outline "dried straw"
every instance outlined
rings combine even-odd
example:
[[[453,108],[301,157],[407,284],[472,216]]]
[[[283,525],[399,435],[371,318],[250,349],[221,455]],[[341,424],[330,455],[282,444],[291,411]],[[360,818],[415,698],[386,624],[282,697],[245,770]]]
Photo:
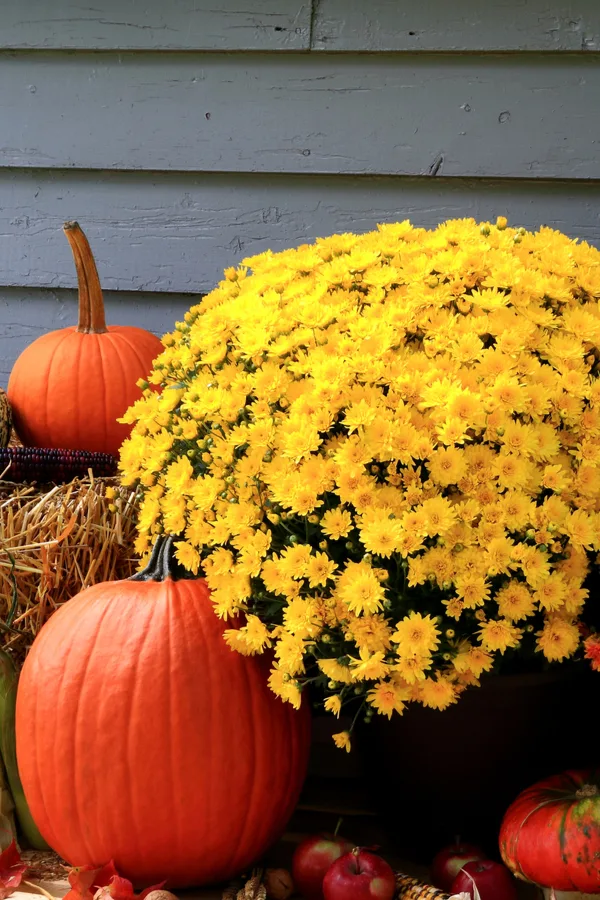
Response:
[[[57,608],[84,588],[98,582],[124,578],[135,572],[136,564],[133,548],[138,497],[132,489],[122,487],[116,478],[93,478],[91,471],[88,477],[51,487],[0,482],[0,644],[9,649],[19,665],[22,661],[33,639],[44,623]],[[115,498],[105,496],[108,485],[115,490]]]

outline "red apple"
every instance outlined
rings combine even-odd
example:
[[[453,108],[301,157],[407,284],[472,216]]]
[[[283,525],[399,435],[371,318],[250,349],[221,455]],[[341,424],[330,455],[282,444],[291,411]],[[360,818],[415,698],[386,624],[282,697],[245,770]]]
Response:
[[[481,848],[473,844],[465,843],[456,840],[454,844],[449,845],[440,850],[434,858],[431,867],[432,885],[448,893],[453,882],[461,868],[468,862],[486,859],[486,855]]]
[[[509,870],[503,865],[491,860],[470,861],[464,865],[453,882],[450,890],[450,894],[465,893],[470,895],[473,900],[478,900],[475,893],[475,887],[479,894],[480,900],[517,900],[517,891],[515,881]]]
[[[292,878],[297,891],[307,900],[323,900],[323,879],[330,866],[339,858],[354,848],[354,844],[340,836],[321,834],[306,838],[295,850],[292,862]]]
[[[339,858],[328,870],[323,881],[323,892],[325,900],[392,900],[395,893],[395,875],[388,863],[376,854],[359,848],[355,849]]]

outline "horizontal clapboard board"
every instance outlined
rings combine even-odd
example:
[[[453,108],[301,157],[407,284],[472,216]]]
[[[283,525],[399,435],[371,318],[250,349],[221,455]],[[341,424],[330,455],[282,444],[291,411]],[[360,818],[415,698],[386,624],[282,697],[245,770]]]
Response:
[[[246,3],[235,0],[102,0],[93,4],[86,0],[2,0],[0,16],[0,48],[29,49],[162,50],[304,50],[309,48],[311,12],[310,0],[261,0],[257,3]]]
[[[564,55],[449,56],[430,54],[361,55],[345,54],[75,54],[39,53],[0,54],[0,167],[88,168],[243,172],[438,175],[457,176],[600,179],[600,119],[594,115],[600,93],[600,67],[594,54]]]
[[[2,0],[0,48],[24,49],[259,50],[407,51],[586,51],[599,49],[600,7],[597,0],[496,0],[487,3],[468,0],[424,0],[413,4],[396,0],[266,0],[247,5],[235,0],[105,0],[93,5],[87,0]]]
[[[446,218],[469,216],[488,221],[505,214],[513,224],[534,228],[543,223],[600,246],[600,183],[503,182],[437,178],[421,179],[243,175],[199,175],[143,173],[46,172],[21,170],[0,172],[0,285],[35,287],[66,288],[75,286],[75,271],[68,243],[62,232],[63,220],[78,219],[87,233],[96,256],[102,284],[110,291],[173,292],[207,292],[222,278],[223,269],[265,249],[277,251],[336,232],[373,230],[377,223],[410,218],[416,225],[434,227]]]
[[[592,51],[600,49],[600,5],[597,0],[487,0],[421,0],[414,2],[391,0],[321,0],[316,4],[312,48],[333,51],[441,51],[445,52],[500,51]]]

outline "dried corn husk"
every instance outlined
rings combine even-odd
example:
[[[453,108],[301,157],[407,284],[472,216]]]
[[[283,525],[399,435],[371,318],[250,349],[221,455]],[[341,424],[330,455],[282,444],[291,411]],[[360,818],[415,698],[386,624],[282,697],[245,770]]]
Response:
[[[396,900],[470,900],[467,894],[459,894],[451,896],[446,893],[420,881],[416,878],[399,873],[396,876]],[[257,869],[252,872],[252,877],[242,884],[238,881],[234,881],[225,888],[222,895],[222,900],[265,900],[268,895],[264,880],[265,870]]]
[[[222,896],[222,900],[237,900],[238,892],[242,888],[242,884],[241,880],[237,879],[231,882],[227,885],[223,891]]]
[[[7,447],[12,437],[12,414],[11,407],[4,389],[0,388],[0,448]]]
[[[251,877],[244,882],[234,881],[229,884],[224,890],[222,896],[222,900],[266,900],[267,895],[266,888],[263,882],[264,870],[258,867],[252,871]]]

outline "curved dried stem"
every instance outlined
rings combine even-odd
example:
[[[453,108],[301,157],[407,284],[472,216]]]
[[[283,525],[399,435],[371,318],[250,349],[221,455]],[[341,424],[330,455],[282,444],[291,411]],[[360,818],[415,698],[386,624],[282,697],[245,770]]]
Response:
[[[59,900],[56,897],[37,884],[28,881],[24,881],[21,883],[32,889],[37,893],[43,896],[49,900]]]
[[[108,331],[105,318],[103,297],[96,265],[89,243],[84,233],[76,221],[64,222],[63,230],[70,244],[77,272],[79,297],[79,315],[77,331],[81,333],[101,334]]]

